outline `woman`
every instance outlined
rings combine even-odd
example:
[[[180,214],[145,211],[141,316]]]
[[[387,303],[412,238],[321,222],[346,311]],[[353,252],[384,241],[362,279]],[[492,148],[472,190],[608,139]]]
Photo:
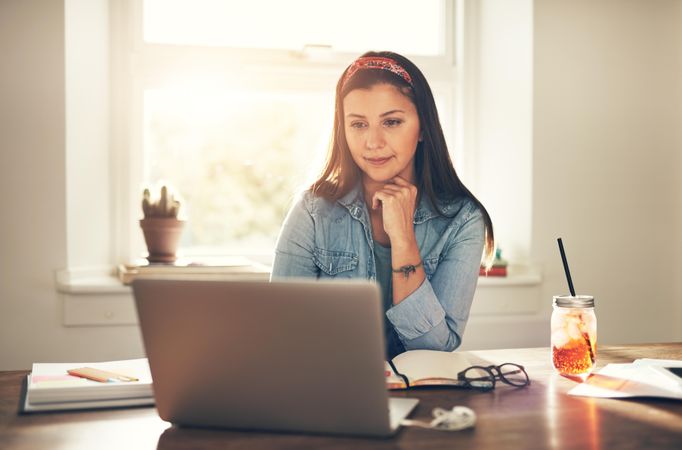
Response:
[[[460,345],[474,295],[483,249],[490,261],[494,245],[492,224],[487,211],[460,181],[451,162],[429,85],[420,70],[405,57],[391,52],[367,52],[346,68],[337,85],[333,137],[323,172],[290,210],[277,241],[272,277],[353,278],[376,280],[381,287],[385,313],[386,351],[389,359],[406,350],[425,349],[452,351]]]

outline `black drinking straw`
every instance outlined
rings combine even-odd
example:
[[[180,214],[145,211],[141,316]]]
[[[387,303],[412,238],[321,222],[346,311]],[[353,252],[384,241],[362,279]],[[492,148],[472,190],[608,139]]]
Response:
[[[567,280],[571,296],[576,297],[575,291],[570,273],[570,271],[565,253],[561,237],[557,239],[562,260]]]
[[[570,292],[572,297],[576,296],[567,260],[564,249],[562,239],[558,238],[558,243],[565,272]],[[595,357],[593,350],[591,341],[588,333],[582,329],[582,323],[583,319],[581,314],[580,318],[581,322],[579,328],[587,346],[589,353],[590,358],[592,365],[594,365]]]

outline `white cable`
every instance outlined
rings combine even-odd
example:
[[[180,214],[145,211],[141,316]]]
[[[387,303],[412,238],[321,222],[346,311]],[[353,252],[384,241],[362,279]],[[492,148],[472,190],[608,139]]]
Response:
[[[421,421],[417,420],[405,419],[401,421],[401,425],[408,426],[413,426],[444,431],[457,431],[473,427],[476,422],[476,413],[471,409],[464,406],[455,406],[450,410],[446,410],[442,408],[435,408],[432,412],[434,419],[430,422]]]

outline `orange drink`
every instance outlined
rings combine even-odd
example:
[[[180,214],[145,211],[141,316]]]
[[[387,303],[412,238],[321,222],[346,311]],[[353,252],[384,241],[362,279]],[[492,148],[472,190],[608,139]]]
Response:
[[[551,321],[551,342],[553,367],[562,375],[586,377],[593,370],[596,359],[596,317],[594,311],[594,298],[590,296],[566,296],[554,296],[553,309]]]

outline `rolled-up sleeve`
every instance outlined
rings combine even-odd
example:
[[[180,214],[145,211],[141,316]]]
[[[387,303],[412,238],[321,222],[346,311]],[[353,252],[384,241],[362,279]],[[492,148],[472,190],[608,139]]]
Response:
[[[290,210],[284,222],[277,240],[275,254],[270,280],[292,277],[317,278],[319,274],[319,270],[315,264],[313,256],[314,248],[314,238],[315,234],[313,217],[310,211],[310,198],[308,193],[301,196]]]
[[[482,215],[478,208],[472,206],[469,212],[459,226],[454,226],[448,243],[442,252],[438,266],[430,279],[425,279],[421,286],[402,301],[388,310],[386,315],[395,328],[406,350],[417,349],[429,349],[445,351],[451,351],[460,346],[476,288],[484,243],[485,229]]]

